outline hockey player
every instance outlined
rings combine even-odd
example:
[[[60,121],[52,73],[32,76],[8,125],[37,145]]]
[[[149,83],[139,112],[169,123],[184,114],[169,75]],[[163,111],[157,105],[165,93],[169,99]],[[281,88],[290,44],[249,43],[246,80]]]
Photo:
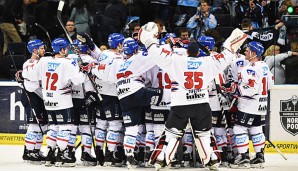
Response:
[[[95,123],[95,119],[94,119],[96,108],[99,107],[98,105],[99,100],[97,95],[96,95],[95,91],[88,79],[85,83],[72,87],[72,94],[74,109],[74,124],[79,126],[79,130],[81,134],[82,150],[81,161],[83,161],[83,164],[88,166],[89,165],[93,166],[97,165],[96,159],[91,155],[91,151],[93,140],[93,133],[91,133],[92,129],[90,126]],[[90,63],[94,63],[97,61],[88,54],[89,49],[87,44],[83,44],[83,43],[76,39],[73,43],[74,48],[77,54],[68,55],[68,59],[70,57],[77,62]],[[71,135],[75,140],[75,134]]]
[[[264,159],[264,155],[265,137],[262,130],[262,127],[265,123],[265,117],[267,110],[268,91],[273,84],[273,77],[270,71],[268,66],[265,62],[261,61],[261,56],[264,50],[264,48],[261,43],[253,41],[247,45],[245,52],[245,56],[249,63],[248,65],[244,66],[240,73],[238,84],[239,95],[238,102],[238,110],[235,125],[233,129],[236,136],[236,143],[238,150],[239,154],[231,165],[232,168],[246,168],[253,167],[262,168],[265,161]],[[248,132],[251,134],[252,141],[256,155],[251,161],[249,155],[249,151],[248,147],[249,141]]]
[[[100,67],[93,67],[91,72],[104,81],[107,81],[112,83],[116,83],[117,88],[117,92],[120,102],[125,129],[124,144],[124,148],[127,161],[128,168],[136,167],[137,164],[134,158],[134,150],[136,143],[136,137],[138,133],[138,124],[140,123],[143,107],[147,106],[151,104],[159,104],[161,100],[162,92],[160,89],[149,88],[145,88],[144,78],[140,76],[155,65],[146,58],[146,52],[137,52],[138,47],[137,42],[131,39],[123,43],[123,50],[125,55],[126,53],[125,61],[115,59],[110,63],[105,65],[99,64]],[[90,66],[85,69],[86,72],[90,72],[91,68]]]
[[[123,139],[123,126],[121,114],[121,107],[120,107],[115,83],[104,82],[100,79],[96,79],[96,83],[100,86],[99,91],[103,99],[102,104],[103,109],[104,113],[100,115],[97,121],[95,133],[96,141],[96,150],[98,154],[103,152],[104,143],[106,140],[107,146],[107,150],[105,150],[104,166],[111,166],[113,162],[118,165],[121,165],[124,154],[122,145]],[[110,49],[102,52],[99,55],[97,61],[101,66],[108,65],[111,61],[116,60],[123,60],[123,56],[120,54],[124,37],[122,34],[114,33],[109,36],[108,41]],[[96,56],[94,52],[92,55]]]
[[[26,133],[25,140],[25,147],[23,155],[23,160],[28,161],[36,162],[40,163],[41,161],[45,161],[45,157],[41,154],[40,149],[42,145],[43,139],[43,133],[46,129],[46,125],[48,121],[48,116],[44,106],[42,97],[41,88],[36,89],[34,88],[39,86],[39,82],[31,81],[30,75],[34,74],[36,71],[36,66],[40,58],[44,56],[45,52],[45,45],[40,39],[35,39],[28,42],[27,47],[28,50],[31,54],[31,58],[26,61],[23,65],[23,70],[18,72],[17,72],[16,76],[17,80],[22,82],[23,90],[21,100],[22,103],[25,108],[26,117],[28,125],[28,129]]]
[[[227,49],[215,57],[196,58],[198,55],[198,45],[193,43],[188,45],[188,49],[193,48],[194,58],[176,55],[171,52],[157,46],[156,47],[157,41],[156,37],[158,32],[157,27],[154,23],[150,22],[140,29],[139,36],[141,42],[147,47],[149,56],[153,59],[156,64],[169,74],[172,81],[171,106],[171,111],[167,121],[164,136],[159,140],[158,149],[163,151],[154,157],[152,161],[157,160],[156,169],[159,169],[162,165],[159,161],[163,161],[165,158],[167,165],[172,160],[179,140],[183,134],[183,130],[189,121],[190,121],[193,131],[197,148],[203,164],[213,163],[210,159],[211,152],[210,141],[211,118],[212,114],[210,108],[207,87],[214,78],[220,71],[222,67],[227,66],[232,59],[232,53],[239,48],[247,36],[239,30],[234,30],[232,34],[224,44]]]
[[[68,55],[69,42],[64,39],[60,38],[56,38],[51,43],[54,55],[54,57],[45,57],[40,60],[37,65],[37,69],[36,76],[33,80],[42,82],[42,91],[45,107],[49,114],[50,118],[49,117],[50,127],[47,133],[47,142],[49,151],[48,152],[46,161],[46,165],[49,166],[52,164],[55,159],[55,154],[56,144],[58,147],[58,151],[55,166],[61,166],[63,165],[68,166],[75,166],[76,159],[74,155],[71,155],[69,149],[67,145],[70,140],[70,134],[75,134],[76,130],[77,131],[73,124],[73,106],[71,92],[72,91],[71,86],[72,83],[76,85],[80,84],[86,81],[86,75],[79,71],[78,65],[72,60],[64,58]]]
[[[213,156],[214,158],[214,154],[218,155],[217,158],[222,160],[221,161],[221,165],[223,166],[227,166],[228,164],[228,150],[227,146],[228,140],[227,142],[226,121],[226,116],[228,112],[229,108],[229,101],[221,91],[219,86],[226,82],[225,81],[223,70],[225,68],[222,68],[222,69],[216,77],[218,79],[214,79],[210,84],[208,88],[209,88],[209,102],[212,112],[212,130],[211,130],[214,136],[211,137],[211,140],[214,152],[211,157],[211,160]],[[213,38],[209,36],[201,36],[197,41],[207,49],[211,56],[215,56],[219,55],[218,53],[213,51],[215,43],[214,38]],[[215,151],[220,151],[220,157],[218,152]]]

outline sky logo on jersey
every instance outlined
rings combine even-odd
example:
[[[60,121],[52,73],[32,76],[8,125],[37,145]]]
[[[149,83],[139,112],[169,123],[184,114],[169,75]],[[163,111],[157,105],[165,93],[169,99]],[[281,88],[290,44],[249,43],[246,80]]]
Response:
[[[99,62],[103,61],[109,57],[105,54],[101,54],[98,60]]]
[[[195,70],[199,68],[199,67],[202,63],[203,62],[195,61],[187,61],[187,66],[189,70]]]
[[[250,77],[251,76],[255,77],[255,71],[250,69],[247,69],[247,73]]]
[[[122,72],[126,70],[132,62],[133,61],[128,61],[124,63],[120,66],[119,72]]]
[[[263,75],[266,76],[268,75],[268,72],[269,68],[265,66],[261,68],[263,68]]]
[[[55,63],[49,62],[48,65],[48,71],[51,71],[52,72],[56,70],[60,64],[61,63]]]

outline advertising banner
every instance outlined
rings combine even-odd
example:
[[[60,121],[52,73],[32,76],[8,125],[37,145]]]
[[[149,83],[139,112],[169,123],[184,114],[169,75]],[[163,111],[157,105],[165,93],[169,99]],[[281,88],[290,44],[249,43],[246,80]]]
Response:
[[[298,148],[298,103],[297,105],[298,99],[298,85],[276,85],[271,89],[270,104],[270,140],[276,142],[276,146],[282,151],[287,152],[296,152],[297,154]]]
[[[25,111],[23,106],[21,103],[21,97],[22,89],[20,88],[16,82],[0,82],[0,133],[25,133],[27,128],[26,120],[25,115]]]

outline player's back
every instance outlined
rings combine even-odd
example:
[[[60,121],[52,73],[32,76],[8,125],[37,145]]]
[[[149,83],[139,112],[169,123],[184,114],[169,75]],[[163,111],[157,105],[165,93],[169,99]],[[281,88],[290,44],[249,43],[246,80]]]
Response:
[[[38,79],[42,81],[42,91],[46,109],[49,110],[58,110],[65,109],[69,108],[73,106],[72,102],[71,93],[71,83],[76,85],[81,83],[85,81],[86,77],[83,73],[79,71],[79,68],[75,61],[69,59],[63,58],[44,57],[39,61],[37,70],[38,74]]]

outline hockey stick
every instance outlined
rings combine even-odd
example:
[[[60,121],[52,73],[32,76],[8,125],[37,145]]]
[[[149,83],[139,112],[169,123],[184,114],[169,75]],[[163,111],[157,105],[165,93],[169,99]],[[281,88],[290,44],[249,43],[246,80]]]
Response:
[[[287,160],[287,159],[279,149],[267,138],[265,139],[269,142],[270,146],[271,144],[273,148],[286,160]]]
[[[67,32],[66,28],[65,28],[61,18],[62,11],[65,3],[65,0],[60,0],[59,3],[57,13],[57,18],[60,24],[63,29],[68,40],[72,45],[73,43],[73,42],[68,33]],[[101,102],[103,100],[100,94],[99,95],[98,86],[97,88],[96,84],[89,74],[87,74],[88,77],[92,85],[98,96]],[[78,54],[79,59],[78,63],[82,62],[82,60],[80,56]]]
[[[38,118],[34,108],[33,109],[32,104],[29,96],[24,84],[24,82],[20,83],[22,84],[23,89],[28,101],[29,105],[34,116],[39,127],[42,134],[43,136],[44,134],[44,133],[41,126]],[[14,68],[16,71],[16,72],[18,71],[14,60],[10,50],[8,47],[9,56],[11,57],[13,64]]]
[[[37,23],[34,24],[46,33],[44,34],[48,35],[47,36],[51,44],[51,42],[52,42],[48,31],[41,25]]]

